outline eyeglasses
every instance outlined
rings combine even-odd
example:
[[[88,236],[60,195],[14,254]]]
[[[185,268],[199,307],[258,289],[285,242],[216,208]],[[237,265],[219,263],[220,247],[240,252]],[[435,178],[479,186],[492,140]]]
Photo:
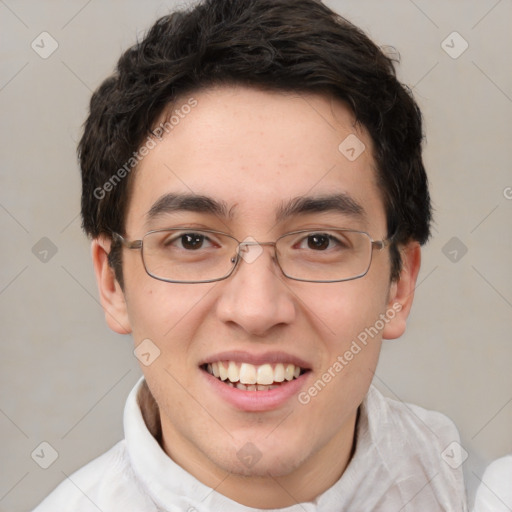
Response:
[[[229,234],[213,230],[199,230],[188,227],[178,227],[173,229],[161,229],[147,232],[141,240],[129,241],[117,233],[113,233],[113,239],[129,249],[141,249],[142,262],[148,275],[159,280],[174,283],[206,283],[218,281],[228,278],[235,270],[241,259],[251,264],[263,251],[263,246],[273,246],[275,259],[284,276],[293,280],[309,282],[325,283],[346,281],[360,278],[367,274],[371,264],[373,249],[382,250],[390,244],[393,237],[376,241],[372,239],[368,233],[356,230],[322,228],[296,231],[284,234],[274,242],[258,242],[250,237],[241,242]]]

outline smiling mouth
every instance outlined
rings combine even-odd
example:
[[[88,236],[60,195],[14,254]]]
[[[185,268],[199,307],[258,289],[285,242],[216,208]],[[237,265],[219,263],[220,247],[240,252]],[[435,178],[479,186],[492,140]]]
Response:
[[[203,370],[227,385],[245,391],[269,391],[298,378],[310,370],[302,368],[291,363],[285,364],[281,363],[273,364],[268,363],[260,365],[253,365],[249,363],[240,363],[233,361],[217,361],[200,366]]]

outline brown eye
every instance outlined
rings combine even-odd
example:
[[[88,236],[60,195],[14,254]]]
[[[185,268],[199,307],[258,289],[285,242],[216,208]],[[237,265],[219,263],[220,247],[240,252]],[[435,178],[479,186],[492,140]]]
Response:
[[[196,250],[202,248],[203,244],[205,240],[205,236],[200,234],[194,233],[187,233],[180,237],[181,244],[184,249],[191,250]]]
[[[324,250],[328,248],[330,243],[330,236],[323,234],[312,234],[307,237],[307,245],[309,249],[318,250]]]
[[[164,239],[161,243],[162,247],[168,249],[180,249],[188,251],[194,251],[208,247],[208,243],[212,244],[205,234],[190,232],[185,233],[175,234]]]

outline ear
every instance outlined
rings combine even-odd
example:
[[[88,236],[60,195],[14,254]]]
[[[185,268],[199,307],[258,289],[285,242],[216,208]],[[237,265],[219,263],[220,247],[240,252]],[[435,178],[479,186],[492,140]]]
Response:
[[[100,296],[100,300],[105,313],[105,317],[107,324],[111,330],[120,334],[128,334],[132,331],[129,321],[124,293],[115,277],[114,271],[110,266],[108,262],[108,255],[110,251],[111,243],[111,239],[101,236],[92,241],[91,249],[94,268]]]
[[[386,325],[383,331],[382,339],[395,339],[401,336],[405,332],[407,319],[411,309],[418,275],[421,263],[421,249],[419,243],[414,241],[407,244],[400,249],[402,264],[402,268],[398,279],[391,283],[387,307],[387,311],[394,311],[395,314]]]

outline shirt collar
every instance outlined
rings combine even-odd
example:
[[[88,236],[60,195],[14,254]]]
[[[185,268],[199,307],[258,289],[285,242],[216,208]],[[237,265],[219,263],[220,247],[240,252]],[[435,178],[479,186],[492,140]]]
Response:
[[[201,512],[216,510],[227,510],[239,512],[254,512],[258,510],[244,506],[222,495],[199,481],[173,461],[163,450],[157,440],[159,431],[158,410],[155,402],[144,395],[145,382],[142,377],[131,392],[127,400],[124,415],[125,438],[132,467],[139,483],[143,486],[145,491],[161,510],[194,510]],[[375,388],[371,386],[360,408],[356,432],[356,445],[353,457],[340,479],[312,502],[273,510],[281,512],[318,512],[332,509],[333,504],[337,504],[339,510],[349,506],[359,506],[365,493],[375,496],[375,483],[378,482],[388,499],[398,504],[401,500],[400,492],[394,485],[398,469],[387,465],[391,453],[396,451],[396,433],[385,404],[385,400]],[[140,408],[144,407],[144,416]]]

